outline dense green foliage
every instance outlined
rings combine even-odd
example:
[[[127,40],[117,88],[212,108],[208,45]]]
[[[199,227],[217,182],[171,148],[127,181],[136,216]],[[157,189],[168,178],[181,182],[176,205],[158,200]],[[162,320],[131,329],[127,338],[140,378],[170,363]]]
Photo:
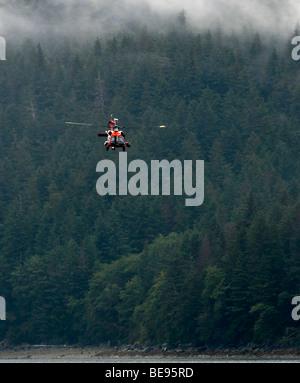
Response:
[[[223,37],[221,32],[188,33],[182,20],[177,30],[164,33],[149,33],[146,28],[104,39],[98,39],[82,46],[65,41],[52,48],[30,41],[17,48],[8,45],[7,61],[0,63],[0,266],[0,293],[7,301],[7,320],[0,323],[0,339],[14,343],[71,343],[98,344],[102,342],[168,344],[189,343],[208,346],[258,344],[296,345],[300,335],[296,323],[291,318],[291,298],[300,294],[300,164],[299,151],[300,93],[298,64],[291,59],[289,46],[281,48],[265,45],[258,35]],[[96,192],[96,163],[103,158],[116,159],[117,153],[105,152],[102,139],[97,138],[97,129],[64,125],[69,120],[105,123],[113,112],[123,125],[149,126],[166,123],[169,130],[126,132],[133,146],[128,151],[128,159],[181,159],[205,160],[205,200],[201,207],[184,207],[184,196],[99,196]]]

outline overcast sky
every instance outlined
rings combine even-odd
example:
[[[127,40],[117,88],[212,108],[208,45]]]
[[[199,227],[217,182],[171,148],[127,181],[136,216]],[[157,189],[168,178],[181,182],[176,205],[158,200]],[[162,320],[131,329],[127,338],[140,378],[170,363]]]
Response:
[[[288,35],[293,31],[300,16],[300,2],[293,0],[190,0],[108,0],[49,0],[50,6],[46,7],[45,0],[41,0],[38,7],[33,10],[26,7],[18,6],[19,0],[0,0],[0,35],[14,35],[18,36],[35,35],[39,36],[48,33],[69,34],[73,35],[80,34],[111,32],[127,27],[135,23],[140,23],[157,28],[157,22],[161,22],[168,17],[174,20],[180,11],[185,10],[187,21],[196,28],[212,28],[219,26],[229,32],[238,30],[242,27],[251,25],[255,29],[263,33],[270,32],[276,35]]]

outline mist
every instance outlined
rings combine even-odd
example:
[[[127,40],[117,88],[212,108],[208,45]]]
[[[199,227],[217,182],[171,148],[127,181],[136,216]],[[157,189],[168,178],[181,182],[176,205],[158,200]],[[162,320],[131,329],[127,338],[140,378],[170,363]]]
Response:
[[[130,0],[67,0],[53,0],[49,1],[41,0],[1,0],[0,5],[0,35],[9,40],[18,40],[28,38],[46,39],[52,37],[71,37],[81,39],[104,35],[114,34],[124,30],[134,31],[138,27],[145,26],[150,30],[163,31],[168,28],[175,27],[178,14],[183,11],[185,15],[188,26],[194,30],[213,29],[218,28],[227,33],[238,32],[245,30],[281,37],[291,35],[297,24],[300,12],[300,5],[291,0],[261,0],[212,0],[208,1],[202,0],[187,0],[183,2],[178,0],[148,0],[144,1]]]
[[[228,0],[212,0],[208,1],[202,0],[198,1],[188,0],[183,1],[173,0],[162,1],[156,0],[152,0],[148,2],[151,4],[151,8],[164,14],[172,12],[177,12],[184,9],[186,11],[188,20],[195,26],[202,28],[209,28],[220,27],[228,32],[233,31],[239,31],[246,27],[255,29],[263,33],[284,34],[294,28],[298,21],[300,13],[300,4],[292,0]],[[131,4],[136,1],[131,0]]]

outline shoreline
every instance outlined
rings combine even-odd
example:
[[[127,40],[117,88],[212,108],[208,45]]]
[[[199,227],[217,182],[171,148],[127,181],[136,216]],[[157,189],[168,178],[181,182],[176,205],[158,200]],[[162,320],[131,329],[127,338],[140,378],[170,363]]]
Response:
[[[66,361],[70,359],[83,359],[87,360],[92,359],[140,359],[167,359],[180,359],[199,360],[222,359],[233,360],[245,359],[262,360],[275,359],[300,360],[300,350],[296,349],[272,349],[274,350],[258,349],[249,350],[241,349],[224,349],[200,351],[196,349],[179,349],[149,348],[139,349],[131,347],[115,347],[87,346],[47,345],[25,345],[23,346],[13,346],[0,349],[0,360],[13,359],[18,359],[22,360],[27,359],[65,359]]]

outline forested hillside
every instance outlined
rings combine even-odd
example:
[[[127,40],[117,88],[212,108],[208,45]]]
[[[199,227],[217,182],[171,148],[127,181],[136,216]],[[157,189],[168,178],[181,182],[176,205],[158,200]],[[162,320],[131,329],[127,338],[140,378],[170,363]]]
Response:
[[[298,325],[291,317],[291,298],[300,294],[300,162],[299,155],[300,67],[291,58],[289,40],[284,47],[266,43],[258,33],[226,36],[220,31],[189,32],[180,17],[177,26],[168,32],[150,32],[144,28],[90,41],[83,45],[66,40],[49,47],[37,41],[26,40],[19,47],[7,44],[7,60],[0,63],[0,295],[6,298],[8,320],[0,322],[0,340],[9,343],[66,343],[99,344],[109,341],[113,344],[136,343],[207,346],[238,346],[250,343],[294,346],[299,343]],[[69,120],[105,125],[112,112],[123,126],[142,125],[143,129],[125,132],[132,145],[128,152],[128,160],[141,159],[148,163],[153,159],[205,160],[205,199],[200,207],[185,207],[183,196],[99,196],[96,191],[96,164],[104,158],[118,160],[118,153],[105,150],[97,128],[65,125]],[[162,123],[168,126],[166,130],[144,129]]]

